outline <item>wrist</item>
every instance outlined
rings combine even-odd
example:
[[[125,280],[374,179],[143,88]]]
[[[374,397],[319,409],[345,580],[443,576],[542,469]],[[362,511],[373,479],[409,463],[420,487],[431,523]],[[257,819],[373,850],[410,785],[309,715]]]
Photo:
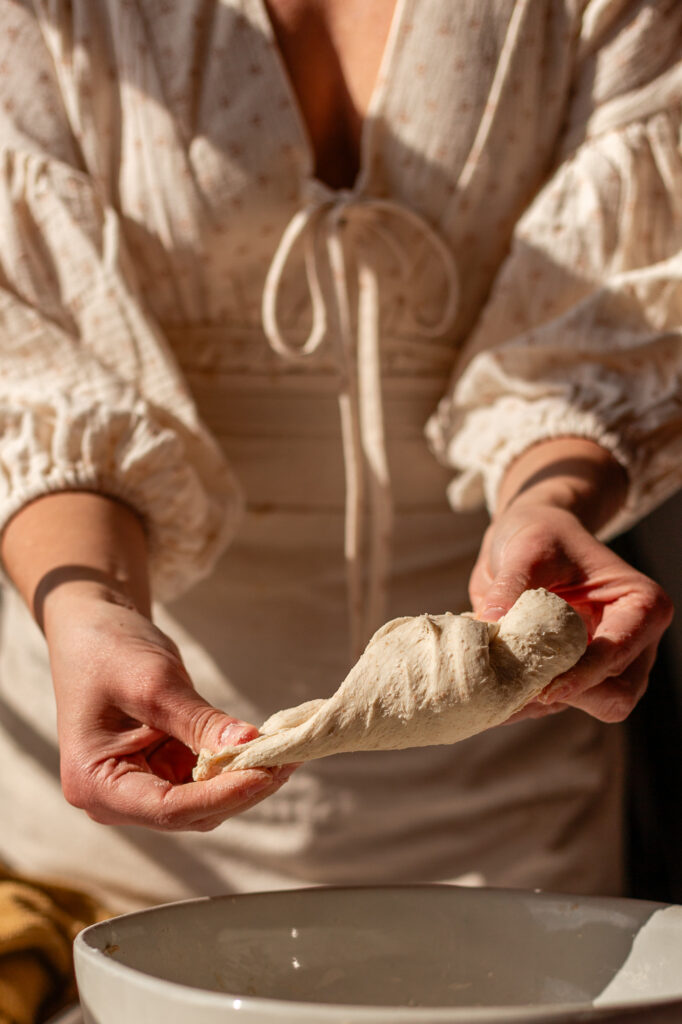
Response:
[[[148,610],[135,600],[134,589],[129,580],[82,567],[67,567],[46,574],[35,595],[36,618],[43,629],[49,647],[53,637],[76,623],[83,623],[101,615],[113,606],[137,612],[149,617]],[[44,587],[44,597],[40,592]]]
[[[75,604],[85,601],[125,604],[148,616],[150,611],[150,599],[145,532],[142,523],[133,510],[115,499],[91,492],[59,492],[41,497],[20,510],[5,528],[2,540],[2,555],[8,575],[24,598],[41,629],[49,609],[51,618],[63,621],[67,607],[73,616]]]
[[[626,471],[609,451],[589,439],[571,438],[552,439],[538,444],[527,450],[512,463],[506,473],[499,491],[496,517],[511,509],[539,505],[569,511],[592,533],[597,532],[616,515],[626,500],[628,483]]]

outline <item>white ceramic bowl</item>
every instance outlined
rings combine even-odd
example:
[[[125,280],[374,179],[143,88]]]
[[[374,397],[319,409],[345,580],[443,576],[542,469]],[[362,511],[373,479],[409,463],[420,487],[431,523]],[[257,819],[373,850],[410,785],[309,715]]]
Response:
[[[611,1021],[682,1022],[682,907],[620,899],[570,897],[520,891],[431,886],[324,888],[232,896],[170,904],[113,919],[84,930],[75,941],[75,960],[85,1024],[404,1024],[534,1022]]]

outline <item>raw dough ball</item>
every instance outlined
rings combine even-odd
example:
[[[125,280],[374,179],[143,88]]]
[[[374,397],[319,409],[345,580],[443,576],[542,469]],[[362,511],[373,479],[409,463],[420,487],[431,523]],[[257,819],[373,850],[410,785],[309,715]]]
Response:
[[[244,744],[227,748],[216,754],[202,749],[193,778],[206,779],[225,771],[306,761],[342,752],[400,748],[453,743],[505,721],[543,690],[555,677],[572,667],[585,651],[588,636],[582,619],[564,600],[543,589],[524,592],[498,624],[449,613],[400,618],[388,622],[373,636],[364,652],[337,691],[328,699],[315,700],[274,714],[262,726],[261,735]]]

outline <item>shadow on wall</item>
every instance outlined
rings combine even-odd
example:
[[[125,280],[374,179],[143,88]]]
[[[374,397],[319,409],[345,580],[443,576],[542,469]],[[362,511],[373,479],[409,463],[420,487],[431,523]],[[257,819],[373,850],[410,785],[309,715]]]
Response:
[[[646,694],[628,720],[628,759],[629,879],[631,894],[637,897],[682,903],[682,761],[680,754],[682,737],[682,495],[680,491],[630,531],[615,541],[613,547],[622,556],[661,584],[673,600],[676,612],[673,624],[664,637]]]

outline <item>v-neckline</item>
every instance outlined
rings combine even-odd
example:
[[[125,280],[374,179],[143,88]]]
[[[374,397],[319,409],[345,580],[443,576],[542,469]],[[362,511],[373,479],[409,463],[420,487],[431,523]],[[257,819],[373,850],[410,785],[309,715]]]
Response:
[[[371,153],[373,126],[381,109],[390,79],[396,43],[402,29],[406,10],[409,0],[396,0],[383,50],[365,114],[361,121],[359,137],[357,174],[351,187],[334,188],[316,175],[315,170],[317,159],[314,145],[295,89],[276,37],[273,24],[264,0],[252,0],[268,37],[282,87],[287,97],[296,122],[299,141],[305,155],[305,179],[317,190],[321,190],[332,195],[360,195],[367,187],[371,165]]]

